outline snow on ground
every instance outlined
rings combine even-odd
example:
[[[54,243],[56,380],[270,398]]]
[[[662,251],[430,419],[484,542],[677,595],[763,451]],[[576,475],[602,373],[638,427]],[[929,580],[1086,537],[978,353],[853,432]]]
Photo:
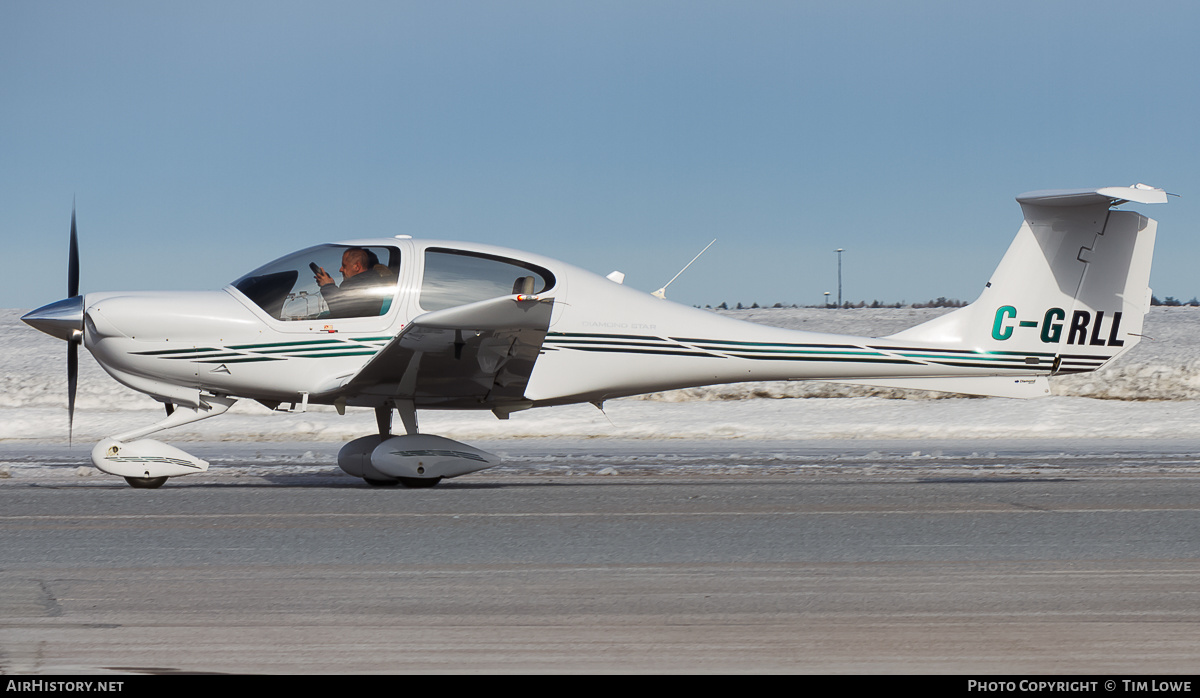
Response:
[[[1053,396],[1035,400],[945,397],[932,393],[797,382],[752,383],[709,387],[607,402],[604,414],[591,405],[529,410],[502,422],[489,413],[421,411],[421,430],[461,440],[532,438],[712,439],[783,440],[910,439],[1041,439],[1058,436],[1094,439],[1192,439],[1200,416],[1200,308],[1153,308],[1146,321],[1144,341],[1112,365],[1095,373],[1052,379]],[[65,344],[23,325],[19,310],[0,310],[0,441],[62,442],[66,431]],[[171,441],[343,441],[375,431],[372,411],[351,409],[344,417],[323,406],[295,416],[271,412],[251,401],[241,401],[226,415],[173,430],[165,438]],[[161,405],[122,386],[105,374],[86,351],[82,353],[74,436],[77,442],[90,442],[161,419]],[[725,312],[740,319],[791,328],[870,336],[885,336],[948,311],[944,309],[760,309]]]

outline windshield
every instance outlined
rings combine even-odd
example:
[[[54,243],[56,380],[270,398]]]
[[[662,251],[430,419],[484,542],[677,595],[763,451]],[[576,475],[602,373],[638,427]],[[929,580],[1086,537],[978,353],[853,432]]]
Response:
[[[274,318],[285,321],[378,316],[386,314],[395,295],[400,267],[400,251],[392,247],[378,246],[320,245],[285,256],[255,270],[233,282],[233,286]]]

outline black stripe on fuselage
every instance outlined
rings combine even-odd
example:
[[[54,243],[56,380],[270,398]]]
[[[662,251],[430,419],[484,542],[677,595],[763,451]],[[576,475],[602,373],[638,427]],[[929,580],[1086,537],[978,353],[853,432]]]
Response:
[[[989,352],[927,347],[902,347],[886,345],[860,345],[825,343],[764,342],[676,337],[665,338],[654,336],[618,334],[564,333],[548,333],[546,341],[546,349],[571,349],[596,352],[728,357],[766,361],[831,362],[915,365],[939,365],[968,368],[1028,370],[1032,368],[1046,367],[1056,354],[1041,352],[995,351]],[[935,357],[921,357],[921,353],[935,353]],[[688,351],[689,347],[700,351]]]

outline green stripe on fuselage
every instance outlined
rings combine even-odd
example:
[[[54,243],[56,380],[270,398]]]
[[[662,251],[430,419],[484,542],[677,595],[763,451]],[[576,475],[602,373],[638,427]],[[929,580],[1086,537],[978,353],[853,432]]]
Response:
[[[303,341],[281,342],[264,343],[240,345],[231,345],[225,348],[237,350],[250,350],[264,348],[326,344],[345,344],[347,341],[341,340],[324,339],[326,340],[309,340]]]

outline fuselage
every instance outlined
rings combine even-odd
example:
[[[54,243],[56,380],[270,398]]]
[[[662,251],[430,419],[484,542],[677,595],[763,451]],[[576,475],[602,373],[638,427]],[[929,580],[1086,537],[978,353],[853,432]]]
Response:
[[[538,255],[482,244],[387,237],[318,246],[270,263],[217,292],[95,293],[85,296],[84,344],[116,380],[168,402],[196,405],[202,392],[268,402],[322,402],[330,387],[346,382],[419,315],[460,303],[507,293],[506,268],[532,277],[536,298],[554,304],[548,330],[524,392],[530,406],[558,405],[703,385],[758,380],[859,379],[919,376],[1043,375],[1050,373],[1054,353],[1002,352],[960,348],[951,350],[919,343],[796,331],[749,323],[660,299],[577,267]],[[307,280],[309,257],[328,269],[340,252],[352,246],[376,251],[387,297],[359,315],[333,317],[320,289]],[[416,407],[440,407],[440,402],[396,393],[396,398],[415,399]],[[476,407],[490,410],[494,405],[479,401]]]

